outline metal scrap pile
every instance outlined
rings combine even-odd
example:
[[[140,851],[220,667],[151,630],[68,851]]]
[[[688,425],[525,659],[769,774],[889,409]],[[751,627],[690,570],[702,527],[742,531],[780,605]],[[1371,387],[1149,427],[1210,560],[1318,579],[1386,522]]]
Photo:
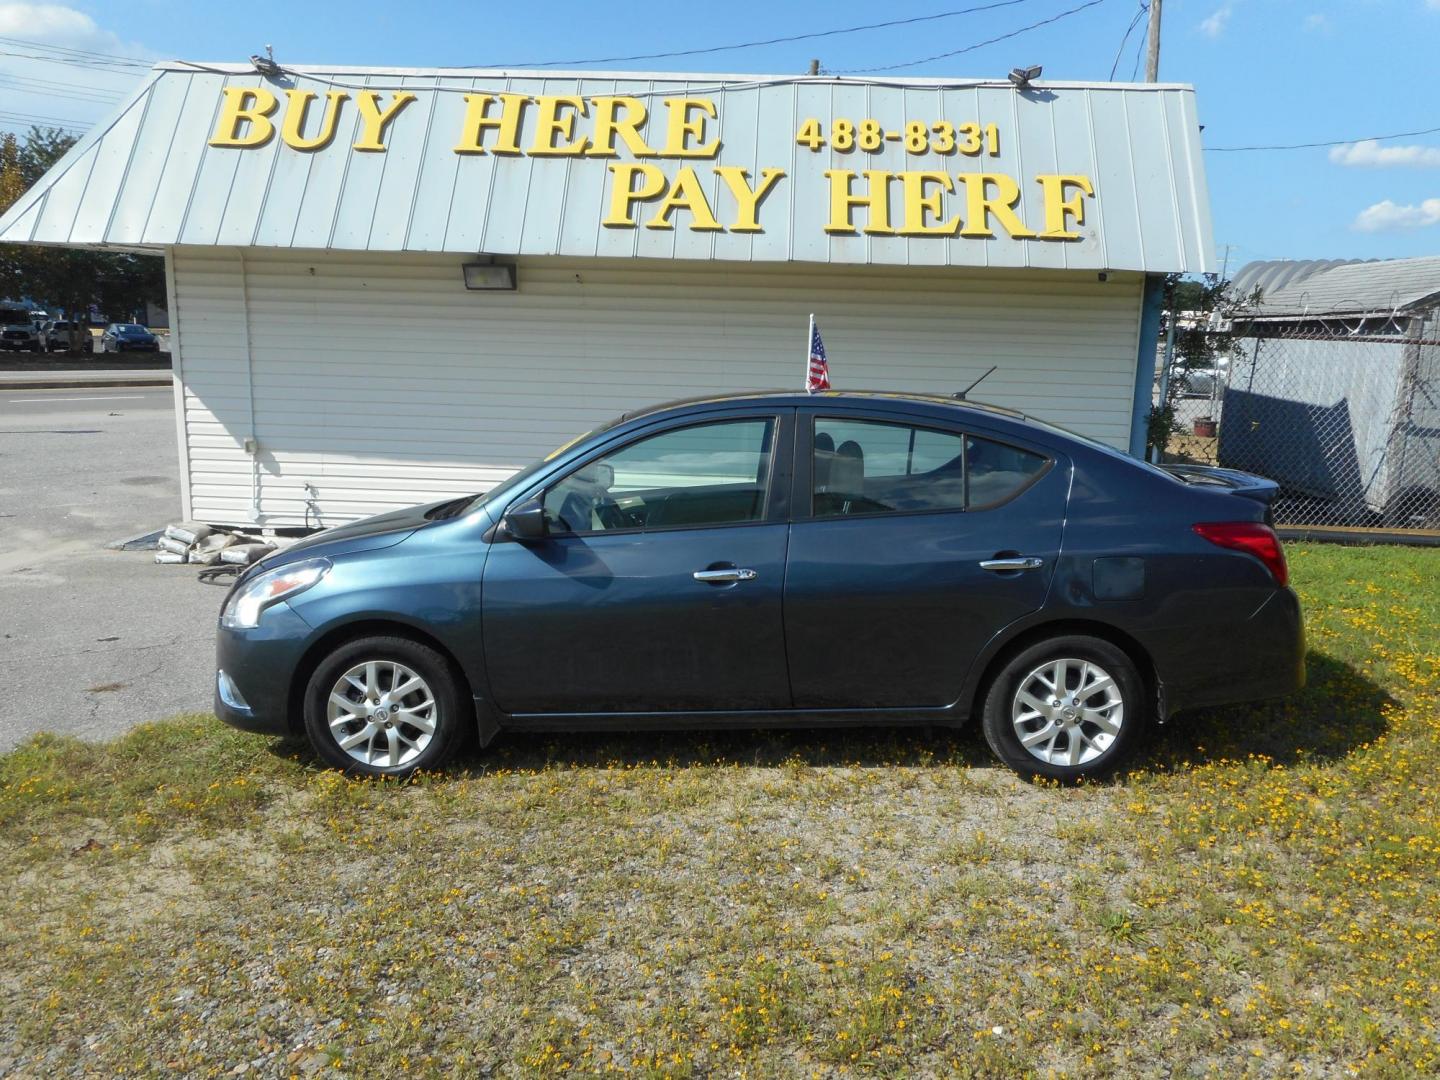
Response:
[[[167,526],[158,540],[155,562],[161,564],[188,563],[202,565],[229,564],[243,566],[254,562],[275,551],[281,542],[215,528],[198,522],[181,522]]]

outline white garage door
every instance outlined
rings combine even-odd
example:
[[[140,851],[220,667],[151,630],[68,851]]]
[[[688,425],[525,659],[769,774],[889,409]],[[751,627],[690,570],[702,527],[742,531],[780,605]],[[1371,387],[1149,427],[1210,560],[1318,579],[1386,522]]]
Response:
[[[189,516],[216,524],[331,525],[381,511],[484,489],[573,436],[624,411],[660,401],[715,391],[802,387],[808,314],[815,311],[829,352],[834,387],[954,392],[997,363],[975,398],[1017,408],[1123,447],[1128,444],[1142,286],[1141,275],[1065,272],[688,263],[635,260],[526,259],[519,265],[517,292],[466,292],[458,257],[180,248],[170,251],[183,466]]]

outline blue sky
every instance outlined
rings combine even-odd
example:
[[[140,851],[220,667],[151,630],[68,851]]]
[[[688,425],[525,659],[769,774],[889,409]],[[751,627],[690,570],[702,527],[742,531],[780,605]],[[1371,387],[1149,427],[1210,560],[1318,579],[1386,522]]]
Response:
[[[1439,0],[1165,0],[1161,79],[1195,84],[1207,148],[1357,140],[1341,148],[1206,154],[1218,252],[1232,270],[1255,258],[1388,257],[1440,254],[1440,132],[1370,144],[1363,137],[1440,127]],[[3,53],[26,53],[22,41],[140,59],[242,60],[271,42],[281,62],[389,66],[510,65],[700,48],[956,10],[998,0],[895,0],[883,5],[854,0],[635,6],[570,2],[526,3],[251,0],[243,4],[124,0],[63,5],[0,2],[0,128],[16,128],[37,115],[85,126],[99,119],[144,70],[67,65]],[[586,66],[599,68],[750,73],[802,73],[812,56],[834,71],[895,64],[985,41],[1077,7],[1086,0],[1015,0],[994,10],[878,30],[693,57]],[[1002,75],[1016,64],[1042,63],[1048,79],[1107,80],[1140,0],[1100,0],[1047,26],[951,59],[905,68],[896,74],[957,77]],[[1117,80],[1130,80],[1144,35],[1141,21],[1118,61]]]

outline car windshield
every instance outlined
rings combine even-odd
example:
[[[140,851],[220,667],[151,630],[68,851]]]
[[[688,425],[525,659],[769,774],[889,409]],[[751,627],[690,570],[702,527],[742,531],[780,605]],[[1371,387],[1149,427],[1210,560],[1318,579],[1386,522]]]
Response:
[[[122,333],[141,333],[145,332],[144,328],[136,324],[117,324],[116,331]]]
[[[540,471],[562,454],[578,444],[615,426],[625,419],[623,415],[614,418],[563,443],[541,458],[533,462],[493,488],[474,496],[458,513],[467,511],[485,500],[506,490],[524,485],[530,477]]]

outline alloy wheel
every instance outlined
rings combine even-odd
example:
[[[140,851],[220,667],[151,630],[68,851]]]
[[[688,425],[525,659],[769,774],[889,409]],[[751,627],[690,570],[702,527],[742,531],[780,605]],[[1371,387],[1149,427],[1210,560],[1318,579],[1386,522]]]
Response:
[[[328,727],[335,743],[353,759],[365,765],[393,768],[411,764],[425,749],[434,737],[438,720],[436,700],[429,684],[414,670],[401,663],[387,660],[368,660],[352,666],[334,683],[327,700]]]
[[[1030,755],[1047,764],[1061,766],[1087,765],[1103,754],[1118,738],[1124,719],[1124,700],[1118,684],[1105,669],[1091,661],[1074,658],[1048,660],[1021,678],[1011,707],[1011,720],[1017,739]]]

